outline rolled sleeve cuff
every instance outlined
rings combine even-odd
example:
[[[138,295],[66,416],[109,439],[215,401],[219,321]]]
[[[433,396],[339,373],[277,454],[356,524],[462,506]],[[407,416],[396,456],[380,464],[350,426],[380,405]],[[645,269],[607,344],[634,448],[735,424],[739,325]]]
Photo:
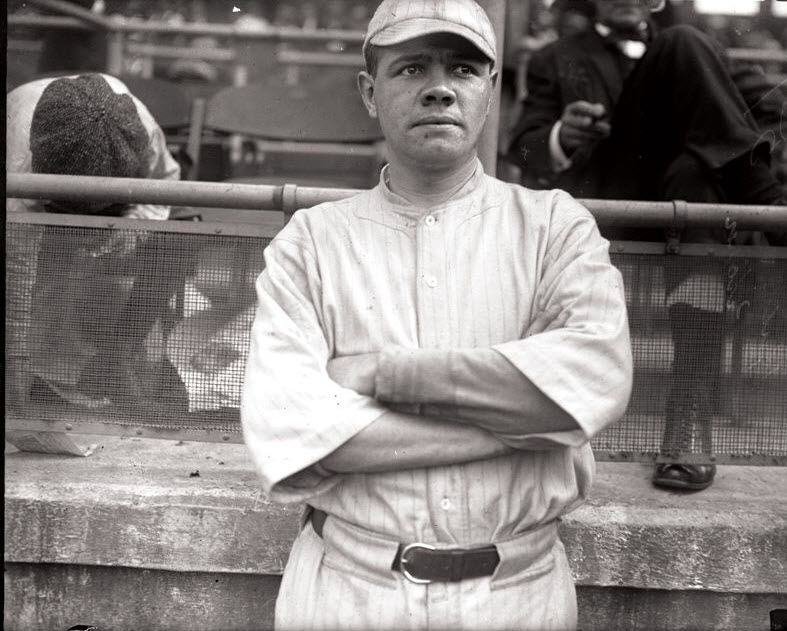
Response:
[[[579,430],[529,435],[528,440],[543,439],[560,444],[574,447],[591,439],[606,426],[622,418],[629,397],[631,381],[620,376],[626,372],[622,366],[619,371],[609,371],[607,388],[598,383],[595,388],[589,388],[578,372],[566,368],[556,361],[548,346],[534,343],[527,345],[526,351],[520,345],[504,344],[495,347],[505,356],[545,395],[557,404],[575,420]]]
[[[342,474],[333,474],[324,469],[318,462],[315,465],[276,484],[270,491],[269,498],[272,501],[285,504],[300,503],[307,501],[312,498],[323,494],[335,487],[345,478]]]
[[[559,173],[568,169],[572,166],[572,161],[567,157],[560,144],[559,135],[562,125],[562,121],[557,121],[550,132],[549,139],[549,149],[553,171]]]
[[[450,353],[443,351],[434,351],[419,349],[408,349],[400,347],[390,347],[383,350],[380,355],[377,373],[375,377],[375,397],[381,401],[393,403],[420,403],[430,401],[445,400],[447,395],[453,392],[453,386],[451,382]]]

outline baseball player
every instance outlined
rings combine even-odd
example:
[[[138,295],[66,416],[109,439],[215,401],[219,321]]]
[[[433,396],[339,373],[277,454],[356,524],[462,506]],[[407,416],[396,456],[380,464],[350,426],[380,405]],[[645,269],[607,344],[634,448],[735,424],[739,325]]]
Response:
[[[564,550],[557,536],[557,520],[588,496],[595,465],[588,439],[623,415],[631,390],[631,356],[621,275],[609,262],[607,245],[588,211],[563,191],[532,191],[486,175],[475,153],[498,75],[495,35],[485,11],[472,0],[383,0],[370,21],[363,48],[367,64],[358,81],[364,103],[385,134],[390,160],[375,188],[348,199],[299,211],[266,249],[266,268],[257,281],[258,303],[242,400],[244,436],[273,501],[307,503],[308,509],[285,570],[276,608],[278,629],[574,629],[577,597]]]

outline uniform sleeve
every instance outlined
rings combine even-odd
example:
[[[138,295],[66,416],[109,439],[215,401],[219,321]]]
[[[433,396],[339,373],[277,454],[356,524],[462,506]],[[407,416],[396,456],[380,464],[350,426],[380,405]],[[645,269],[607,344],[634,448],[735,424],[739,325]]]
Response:
[[[608,242],[601,237],[590,214],[566,195],[558,195],[559,203],[571,208],[568,219],[560,212],[547,246],[542,281],[538,290],[538,311],[524,338],[489,348],[442,350],[389,348],[382,351],[375,392],[381,400],[425,404],[421,412],[469,421],[494,433],[508,444],[518,448],[539,448],[555,444],[577,446],[591,438],[606,425],[619,419],[625,410],[631,390],[632,364],[627,319],[621,274],[609,263]],[[572,417],[577,423],[578,431],[534,432],[527,429],[528,423],[521,413],[526,407],[524,379],[528,380]]]
[[[37,81],[20,86],[8,93],[6,108],[6,173],[31,173],[31,155],[29,141],[30,129],[34,109],[47,82],[43,81]],[[41,202],[37,200],[30,200],[11,198],[6,198],[6,212],[38,212],[43,210]]]
[[[326,491],[341,481],[341,475],[330,475],[318,466],[312,467],[386,412],[386,408],[371,398],[342,387],[329,378],[326,367],[331,354],[321,325],[319,270],[312,255],[299,244],[277,236],[265,252],[266,268],[257,281],[258,306],[251,334],[251,344],[241,402],[241,415],[245,441],[262,476],[264,487],[274,501],[287,502],[302,501]]]
[[[537,296],[537,310],[524,339],[503,344],[494,347],[544,393],[573,417],[583,432],[566,436],[534,435],[532,439],[545,438],[573,446],[594,436],[605,427],[621,418],[628,404],[632,386],[633,364],[622,276],[609,260],[609,242],[600,235],[594,219],[587,210],[564,192],[554,196],[553,217]]]

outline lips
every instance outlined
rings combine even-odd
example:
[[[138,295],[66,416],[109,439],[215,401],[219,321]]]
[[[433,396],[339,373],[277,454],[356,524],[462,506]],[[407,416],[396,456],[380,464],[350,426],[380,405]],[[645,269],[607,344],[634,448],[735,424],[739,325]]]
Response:
[[[459,125],[459,122],[449,116],[429,116],[424,118],[417,121],[414,125],[414,127],[420,126],[431,125]]]

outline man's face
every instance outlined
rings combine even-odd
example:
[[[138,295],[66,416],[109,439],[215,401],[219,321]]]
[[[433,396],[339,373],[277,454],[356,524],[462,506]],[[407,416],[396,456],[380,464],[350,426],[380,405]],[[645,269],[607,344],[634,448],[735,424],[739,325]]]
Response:
[[[596,19],[616,31],[630,31],[635,30],[642,21],[647,19],[649,12],[648,3],[644,0],[594,0],[596,11]]]
[[[370,115],[378,119],[392,159],[430,170],[462,165],[475,155],[476,146],[491,103],[497,73],[491,73],[490,61],[468,41],[455,35],[435,34],[411,40],[398,45],[379,48],[377,71],[374,77],[364,72],[359,76],[359,88]]]

